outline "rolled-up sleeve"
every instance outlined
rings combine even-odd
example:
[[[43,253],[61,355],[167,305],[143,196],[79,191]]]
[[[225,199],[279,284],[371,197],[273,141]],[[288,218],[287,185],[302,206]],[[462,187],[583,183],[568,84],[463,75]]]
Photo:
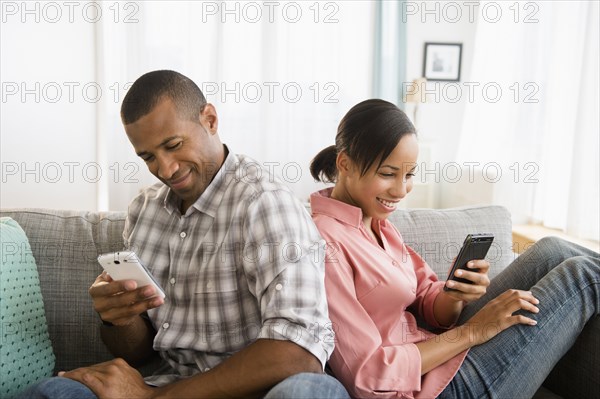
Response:
[[[416,299],[412,306],[425,320],[431,326],[437,328],[448,328],[439,324],[434,315],[434,304],[435,300],[443,288],[444,282],[438,280],[437,275],[421,257],[411,248],[405,245],[406,250],[411,258],[417,280],[417,286]]]
[[[324,272],[323,256],[319,256],[319,249],[325,245],[310,216],[299,201],[291,193],[284,191],[270,191],[259,194],[248,208],[247,216],[243,226],[245,247],[250,249],[251,253],[245,254],[243,264],[251,292],[259,300],[262,324],[258,338],[285,340],[293,342],[307,350],[320,360],[323,369],[333,350],[334,338],[328,313],[324,282]]]

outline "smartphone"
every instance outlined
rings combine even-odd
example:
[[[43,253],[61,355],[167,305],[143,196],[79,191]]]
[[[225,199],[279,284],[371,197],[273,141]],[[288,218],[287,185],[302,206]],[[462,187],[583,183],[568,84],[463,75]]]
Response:
[[[467,263],[472,260],[484,259],[493,241],[494,237],[492,234],[482,233],[484,234],[468,234],[450,271],[447,280],[454,280],[458,282],[471,284],[471,281],[461,278],[456,277],[454,274],[458,269],[467,269]],[[453,289],[444,286],[444,290],[448,291]],[[475,269],[468,269],[471,270],[477,270]]]
[[[155,296],[165,298],[165,293],[158,283],[133,251],[123,251],[111,253],[103,254],[98,257],[98,261],[103,268],[111,277],[114,281],[123,280],[135,280],[138,287],[150,285],[154,287],[157,293]]]

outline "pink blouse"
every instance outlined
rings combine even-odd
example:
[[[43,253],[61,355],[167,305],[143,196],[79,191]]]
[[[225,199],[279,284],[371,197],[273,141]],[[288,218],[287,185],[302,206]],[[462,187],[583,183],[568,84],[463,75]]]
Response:
[[[436,336],[418,327],[413,313],[420,314],[428,324],[434,327],[441,327],[434,317],[433,304],[444,283],[438,280],[436,275],[420,256],[404,243],[400,234],[392,224],[384,220],[378,222],[383,249],[363,226],[361,209],[330,198],[331,187],[311,195],[311,208],[314,221],[327,244],[325,281],[330,315],[336,335],[335,349],[329,362],[336,376],[344,385],[352,396],[363,398],[435,398],[452,379],[461,365],[466,355],[465,351],[422,376],[420,352],[414,344]]]

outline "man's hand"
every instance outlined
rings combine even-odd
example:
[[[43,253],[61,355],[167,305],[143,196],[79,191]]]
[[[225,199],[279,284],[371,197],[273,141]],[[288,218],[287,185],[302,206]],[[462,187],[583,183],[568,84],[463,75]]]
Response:
[[[442,292],[456,301],[470,302],[480,298],[485,294],[490,283],[488,275],[490,264],[484,260],[474,260],[467,263],[467,268],[472,270],[458,269],[453,275],[472,282],[472,284],[449,280],[446,282],[446,286],[452,290]]]
[[[100,274],[90,288],[89,293],[92,298],[96,312],[98,312],[102,320],[120,326],[130,325],[139,315],[150,309],[160,306],[165,302],[161,297],[153,297],[156,293],[154,287],[148,286],[138,288],[136,282],[132,280],[113,281],[111,277],[105,272]]]
[[[75,380],[85,385],[92,390],[97,397],[101,399],[132,398],[150,398],[154,392],[152,388],[146,385],[140,373],[135,369],[131,367],[122,359],[116,359],[111,361],[87,367],[77,369],[67,372],[59,372],[59,376]]]

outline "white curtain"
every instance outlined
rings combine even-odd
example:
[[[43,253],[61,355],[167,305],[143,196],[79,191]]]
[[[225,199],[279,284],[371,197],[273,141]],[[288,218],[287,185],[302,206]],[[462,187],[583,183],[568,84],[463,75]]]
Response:
[[[494,176],[487,176],[493,183],[493,202],[507,206],[518,222],[542,223],[548,227],[561,229],[577,237],[598,240],[600,232],[599,106],[599,3],[588,1],[548,1],[544,2],[480,2],[480,8],[485,10],[488,3],[494,3],[493,8],[502,7],[502,18],[480,18],[478,22],[471,79],[480,94],[467,105],[458,155],[459,162],[472,162],[483,167],[494,164]],[[503,176],[495,176],[498,169]]]
[[[123,210],[140,188],[156,181],[136,157],[120,125],[119,109],[128,84],[144,73],[156,69],[171,69],[181,72],[196,82],[215,106],[220,117],[220,137],[235,152],[252,156],[280,176],[302,200],[319,187],[310,176],[308,168],[311,159],[320,149],[333,144],[338,121],[352,105],[371,96],[372,78],[373,4],[369,1],[323,2],[239,2],[151,1],[131,3],[101,3],[108,15],[115,16],[115,10],[106,8],[119,4],[121,12],[119,23],[104,17],[97,29],[97,53],[98,79],[104,87],[113,87],[111,94],[116,94],[98,105],[99,123],[98,156],[114,177],[100,191],[100,209]],[[126,15],[130,23],[123,23]]]

